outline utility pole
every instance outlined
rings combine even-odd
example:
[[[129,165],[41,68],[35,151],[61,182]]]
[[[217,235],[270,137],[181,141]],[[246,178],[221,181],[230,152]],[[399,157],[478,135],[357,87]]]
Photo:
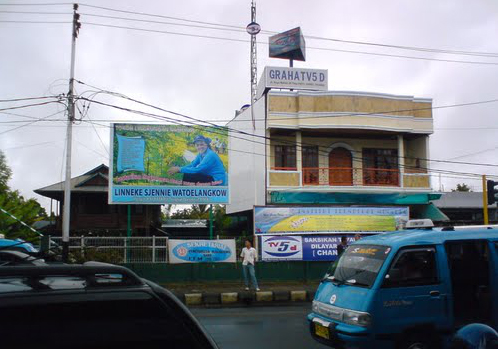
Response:
[[[75,117],[75,109],[73,92],[74,88],[75,53],[76,46],[76,42],[81,24],[79,21],[80,16],[77,12],[78,8],[78,4],[73,4],[73,15],[72,36],[71,59],[70,74],[68,98],[68,105],[67,109],[68,113],[68,118],[66,140],[66,169],[64,189],[63,223],[62,236],[62,256],[63,262],[67,262],[69,253],[70,214],[71,204],[71,163],[72,141],[72,127]]]
[[[483,215],[484,225],[488,225],[489,224],[488,211],[488,207],[487,188],[487,184],[486,175],[482,175],[483,198]]]

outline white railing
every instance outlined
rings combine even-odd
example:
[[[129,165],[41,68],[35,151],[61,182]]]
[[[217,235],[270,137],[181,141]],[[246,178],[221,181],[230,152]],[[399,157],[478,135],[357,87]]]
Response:
[[[168,263],[168,238],[166,237],[112,237],[85,237],[70,237],[69,246],[69,251],[74,254],[76,259],[92,259],[116,263]],[[51,237],[54,242],[61,245],[62,241],[62,237]]]

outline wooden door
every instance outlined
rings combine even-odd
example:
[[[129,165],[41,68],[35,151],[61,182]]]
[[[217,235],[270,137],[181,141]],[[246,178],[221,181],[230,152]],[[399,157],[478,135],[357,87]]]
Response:
[[[329,154],[329,185],[349,186],[353,186],[352,156],[351,152],[347,149],[340,147],[333,149]]]

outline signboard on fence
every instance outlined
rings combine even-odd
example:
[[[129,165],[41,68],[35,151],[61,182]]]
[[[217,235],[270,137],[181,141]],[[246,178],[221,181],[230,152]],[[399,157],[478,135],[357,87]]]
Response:
[[[168,247],[169,255],[169,262],[174,264],[177,263],[201,263],[205,262],[226,263],[236,263],[236,249],[235,240],[231,239],[215,240],[185,240],[169,239]]]
[[[325,234],[347,232],[383,232],[399,230],[403,229],[405,224],[409,218],[409,207],[273,207],[269,206],[261,207],[254,207],[254,230],[256,235],[288,235]]]
[[[111,151],[109,185],[109,204],[224,204],[229,203],[228,170],[228,132],[226,128],[218,127],[193,127],[177,125],[123,124],[113,124],[111,128]]]
[[[337,245],[340,244],[341,235],[311,235],[299,236],[293,235],[287,236],[280,235],[276,236],[261,236],[261,253],[263,261],[333,261],[337,259]],[[348,237],[348,244],[354,241],[354,235],[343,235]]]

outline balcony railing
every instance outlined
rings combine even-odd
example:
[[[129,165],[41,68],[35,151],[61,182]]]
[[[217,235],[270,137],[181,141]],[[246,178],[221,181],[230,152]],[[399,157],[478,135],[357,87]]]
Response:
[[[361,169],[357,168],[330,167],[328,168],[303,168],[303,184],[308,185],[346,186],[356,186],[360,185],[367,186],[400,186],[400,174],[399,169],[371,168],[365,168]]]

